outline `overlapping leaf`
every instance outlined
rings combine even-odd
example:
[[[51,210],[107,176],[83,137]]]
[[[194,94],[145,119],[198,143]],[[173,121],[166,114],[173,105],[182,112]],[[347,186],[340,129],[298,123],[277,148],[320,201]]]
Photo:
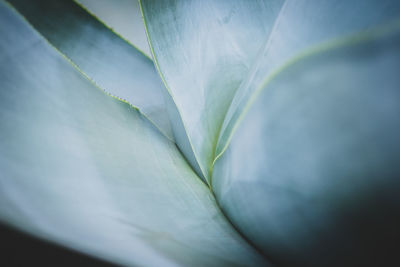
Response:
[[[157,73],[151,60],[134,47],[114,33],[98,20],[72,1],[66,0],[55,1],[49,0],[10,0],[9,2],[54,46],[79,67],[81,71],[107,92],[113,95],[127,100],[153,121],[162,132],[172,139],[172,134],[165,101],[173,101],[169,98],[163,98],[166,91]]]
[[[399,112],[400,25],[396,21],[400,14],[400,5],[395,1],[248,1],[161,1],[143,0],[141,4],[153,57],[166,89],[162,85],[150,60],[72,2],[10,0],[47,39],[102,88],[133,103],[167,135],[172,136],[166,109],[171,119],[174,138],[194,170],[211,185],[223,209],[238,228],[267,255],[281,265],[325,266],[374,264],[375,259],[394,259],[398,232],[400,200],[397,196],[400,172],[398,167],[400,130],[397,119]],[[221,214],[211,194],[198,178],[174,145],[157,132],[139,112],[128,105],[103,94],[59,55],[16,15],[2,5],[3,22],[13,22],[11,29],[2,24],[0,83],[2,87],[1,98],[0,168],[4,170],[0,177],[0,213],[2,220],[41,237],[123,264],[170,265],[230,265],[235,264],[258,265],[267,263],[243,241]]]
[[[207,187],[201,182],[172,142],[159,133],[138,111],[126,103],[110,97],[97,88],[52,47],[4,2],[0,2],[0,102],[0,215],[1,221],[35,235],[116,263],[127,265],[173,266],[178,265],[203,265],[265,264],[264,260],[244,241],[223,217]]]
[[[211,164],[214,158],[214,152],[219,132],[227,110],[235,92],[251,67],[257,56],[259,50],[266,39],[282,6],[283,1],[185,1],[152,1],[143,0],[141,5],[149,39],[155,63],[178,109],[171,117],[173,122],[181,124],[173,127],[177,143],[194,167],[198,163],[198,169],[206,179],[210,180]]]

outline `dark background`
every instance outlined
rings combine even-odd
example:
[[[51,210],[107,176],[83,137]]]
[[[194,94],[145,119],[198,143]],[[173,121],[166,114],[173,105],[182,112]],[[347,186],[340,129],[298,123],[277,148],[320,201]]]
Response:
[[[106,267],[115,266],[115,265],[71,250],[33,237],[15,230],[5,225],[0,223],[0,266],[8,267],[9,266],[95,266]]]

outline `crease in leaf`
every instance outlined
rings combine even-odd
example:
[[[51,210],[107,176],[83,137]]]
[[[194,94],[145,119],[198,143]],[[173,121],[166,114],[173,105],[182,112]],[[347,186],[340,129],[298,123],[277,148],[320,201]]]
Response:
[[[236,90],[235,95],[230,103],[229,107],[224,114],[224,118],[223,122],[220,126],[217,135],[218,137],[213,148],[213,160],[210,166],[210,184],[212,184],[212,177],[213,179],[212,171],[216,160],[220,157],[223,152],[218,151],[220,140],[226,132],[226,126],[225,120],[232,115],[229,114],[235,110],[232,106],[236,105],[235,100],[242,98],[237,95],[242,94],[244,90],[245,92],[254,78],[259,67],[262,62],[263,56],[269,48],[271,41],[271,37],[274,33],[281,18],[287,3],[287,0],[285,0],[283,3],[273,24],[271,32],[269,34],[267,39],[264,44],[260,49],[260,51],[248,73],[241,83],[238,89]],[[222,150],[225,150],[229,144],[229,140],[226,145]],[[233,129],[228,133],[232,134],[235,129]]]
[[[210,184],[212,168],[218,136],[224,117],[235,91],[239,86],[242,79],[256,57],[257,51],[262,45],[265,38],[265,34],[271,30],[270,22],[278,14],[283,1],[255,1],[250,4],[245,1],[236,1],[231,6],[229,1],[216,2],[210,1],[166,1],[162,2],[150,1],[139,1],[145,24],[146,30],[153,53],[153,58],[179,110],[180,118],[184,123],[185,132],[208,184]],[[252,36],[252,42],[244,41],[248,36]],[[176,143],[181,146],[179,138]],[[196,9],[196,13],[189,12]],[[207,11],[207,16],[202,13]]]
[[[207,185],[211,188],[211,185],[206,178],[206,173],[203,169],[199,163],[198,157],[194,148],[190,137],[187,133],[187,126],[186,126],[178,106],[177,106],[173,95],[168,85],[165,80],[164,76],[160,69],[159,64],[155,55],[151,39],[148,32],[146,19],[143,13],[142,2],[139,0],[140,9],[144,23],[146,35],[148,39],[150,49],[154,62],[154,64],[165,87],[174,104],[175,107],[169,107],[174,110],[168,112],[176,112],[178,115],[179,121],[178,123],[182,125],[185,133],[185,137],[180,136],[182,141],[182,139],[188,139],[183,141],[184,144],[180,146],[183,151],[183,154],[186,155],[187,159],[196,172]],[[188,150],[186,143],[188,143],[190,147]]]

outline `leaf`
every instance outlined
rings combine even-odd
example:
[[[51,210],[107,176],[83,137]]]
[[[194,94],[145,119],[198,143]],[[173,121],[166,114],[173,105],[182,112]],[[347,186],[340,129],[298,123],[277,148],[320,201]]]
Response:
[[[106,95],[85,77],[4,2],[0,2],[0,128],[0,218],[2,222],[39,237],[119,264],[144,266],[197,265],[255,265],[266,264],[265,260],[240,237],[221,213],[211,193],[192,170],[174,144],[158,132],[140,112],[126,103]]]
[[[155,123],[160,130],[171,139],[173,138],[165,101],[172,101],[168,98],[164,99],[165,89],[155,69],[152,60],[114,33],[98,20],[72,1],[66,0],[57,1],[47,0],[10,0],[9,2],[55,47],[75,64],[79,67],[81,71],[102,88],[109,93],[120,98],[125,99],[140,109],[142,113]]]
[[[138,1],[124,0],[78,0],[78,2],[84,6],[108,25],[128,40],[149,57],[151,57],[151,52],[148,44],[143,22]]]
[[[399,264],[398,251],[400,207],[399,189],[400,126],[398,122],[400,111],[399,71],[400,67],[400,22],[358,34],[350,38],[322,45],[306,56],[299,57],[273,77],[264,82],[260,93],[237,129],[227,150],[215,163],[213,175],[213,190],[222,209],[243,234],[252,241],[278,265],[287,266],[377,266],[383,262]]]
[[[282,8],[279,17],[275,20],[273,28],[258,57],[258,61],[253,64],[252,69],[237,91],[224,121],[216,150],[216,158],[226,149],[243,112],[254,93],[258,90],[266,76],[272,76],[294,58],[322,43],[331,41],[390,22],[400,17],[400,3],[395,0],[383,1],[368,0],[346,1],[342,0],[326,1],[298,0],[300,1],[287,1]]]
[[[154,61],[166,86],[175,102],[178,111],[171,115],[172,121],[176,123],[182,120],[180,127],[173,126],[176,142],[193,166],[199,165],[200,172],[210,184],[210,172],[219,131],[230,103],[235,92],[256,58],[259,50],[272,27],[273,22],[282,5],[283,1],[183,1],[145,1],[140,2]],[[194,155],[190,155],[192,150]]]

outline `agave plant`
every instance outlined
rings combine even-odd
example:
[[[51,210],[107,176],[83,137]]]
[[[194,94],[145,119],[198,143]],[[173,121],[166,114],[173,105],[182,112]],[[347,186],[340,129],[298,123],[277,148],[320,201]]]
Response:
[[[400,45],[400,2],[396,0],[338,0],[324,1],[302,0],[162,0],[122,1],[0,0],[0,219],[6,231],[17,230],[25,234],[113,264],[143,266],[273,266],[388,266],[395,260],[400,236]],[[28,252],[18,250],[20,258]]]

